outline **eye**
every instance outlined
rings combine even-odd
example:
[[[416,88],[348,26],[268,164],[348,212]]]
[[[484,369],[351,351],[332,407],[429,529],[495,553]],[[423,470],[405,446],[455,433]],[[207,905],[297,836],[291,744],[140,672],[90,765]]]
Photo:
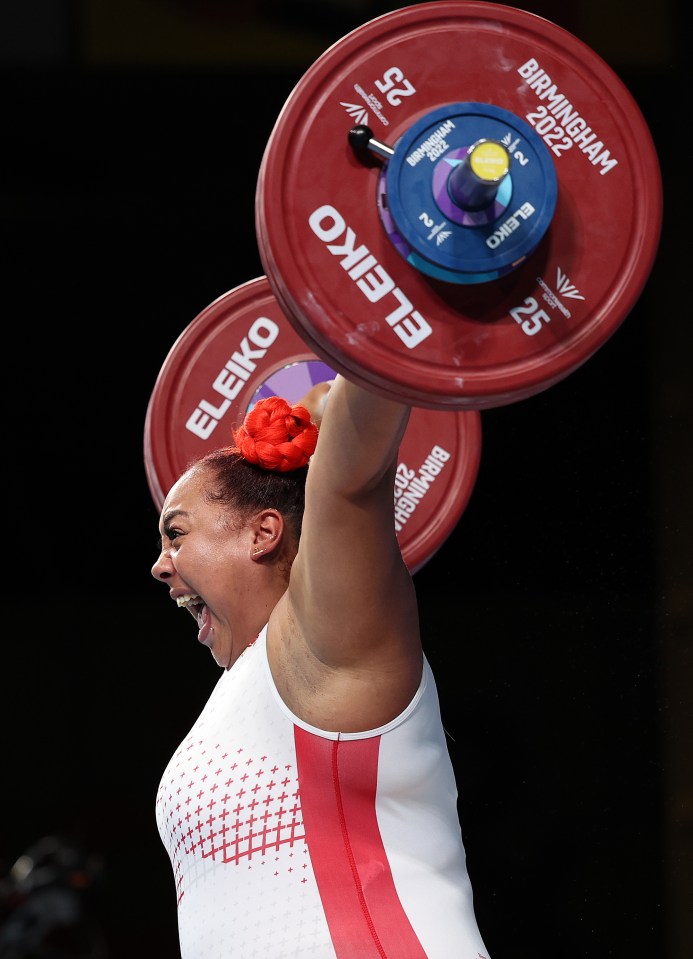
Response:
[[[181,530],[171,526],[165,526],[164,529],[164,534],[168,541],[172,543],[181,535],[182,535]]]

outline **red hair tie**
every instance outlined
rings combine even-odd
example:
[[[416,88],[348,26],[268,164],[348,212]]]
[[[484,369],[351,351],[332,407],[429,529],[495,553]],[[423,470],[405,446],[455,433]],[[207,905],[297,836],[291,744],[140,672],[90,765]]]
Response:
[[[306,466],[315,450],[319,430],[311,421],[309,412],[305,407],[298,405],[292,407],[284,398],[272,396],[257,402],[247,414],[242,425],[232,433],[240,454],[249,462],[268,470],[287,472]]]

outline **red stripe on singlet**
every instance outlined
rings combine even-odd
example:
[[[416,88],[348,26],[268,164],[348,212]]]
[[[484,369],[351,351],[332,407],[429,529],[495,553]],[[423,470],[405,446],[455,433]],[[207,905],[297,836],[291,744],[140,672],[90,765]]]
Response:
[[[426,955],[399,900],[377,822],[375,805],[380,738],[376,737],[360,740],[327,740],[295,727],[295,735],[302,814],[308,847],[337,959],[426,959]]]

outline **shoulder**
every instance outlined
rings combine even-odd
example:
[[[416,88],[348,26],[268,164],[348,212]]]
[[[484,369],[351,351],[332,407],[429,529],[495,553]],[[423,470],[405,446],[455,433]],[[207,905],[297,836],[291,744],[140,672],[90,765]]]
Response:
[[[300,629],[289,599],[286,595],[272,613],[267,630],[267,658],[276,689],[288,709],[304,722],[326,731],[359,732],[381,727],[392,721],[407,708],[420,686],[424,661],[417,630],[408,641],[404,636],[395,644],[379,644],[377,638],[373,638],[374,655],[368,657],[356,656],[350,661],[347,657],[337,665],[326,662],[317,656]],[[329,627],[334,645],[349,643],[349,627],[347,622],[334,619]]]

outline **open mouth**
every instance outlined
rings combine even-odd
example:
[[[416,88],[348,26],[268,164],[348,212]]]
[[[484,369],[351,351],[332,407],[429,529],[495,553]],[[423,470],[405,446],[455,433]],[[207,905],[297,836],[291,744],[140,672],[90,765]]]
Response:
[[[201,629],[204,623],[204,612],[206,607],[201,597],[195,594],[185,594],[185,595],[177,597],[176,602],[179,608],[186,608],[196,620],[200,629]]]

